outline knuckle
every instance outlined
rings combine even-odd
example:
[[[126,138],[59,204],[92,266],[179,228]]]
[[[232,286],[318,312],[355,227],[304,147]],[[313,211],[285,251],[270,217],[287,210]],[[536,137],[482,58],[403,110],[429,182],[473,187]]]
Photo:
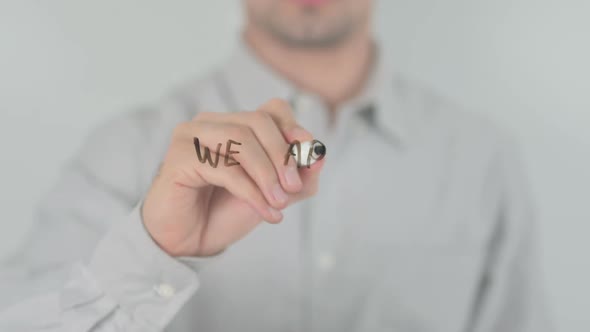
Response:
[[[203,121],[211,118],[214,114],[213,112],[199,112],[193,117],[193,121]]]
[[[284,111],[289,109],[290,107],[289,103],[285,100],[280,98],[274,98],[270,100],[269,99],[268,105],[272,108],[277,110],[278,111]]]
[[[174,127],[173,132],[173,136],[176,137],[184,135],[187,131],[188,132],[190,125],[190,123],[186,122],[182,122],[180,123]]]
[[[261,110],[257,110],[259,111],[252,112],[251,115],[252,118],[255,123],[268,123],[272,121],[272,117],[268,113]]]
[[[226,129],[226,133],[232,138],[240,142],[250,140],[252,133],[251,129],[249,127],[242,125],[232,125]]]

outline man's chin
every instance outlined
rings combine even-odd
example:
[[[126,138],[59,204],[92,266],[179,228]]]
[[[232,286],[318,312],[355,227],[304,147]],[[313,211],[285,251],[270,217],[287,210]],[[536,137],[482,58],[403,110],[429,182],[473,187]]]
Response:
[[[321,6],[326,4],[330,2],[332,0],[288,0],[291,2],[301,6],[306,6],[310,7]]]

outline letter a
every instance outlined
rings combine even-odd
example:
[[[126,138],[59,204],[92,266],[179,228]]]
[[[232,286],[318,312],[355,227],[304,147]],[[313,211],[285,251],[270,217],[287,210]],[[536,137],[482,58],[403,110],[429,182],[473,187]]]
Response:
[[[285,160],[284,165],[288,165],[288,163],[290,156],[294,156],[296,161],[297,166],[298,165],[300,164],[301,154],[301,143],[297,140],[296,140],[290,144],[287,152],[285,156]],[[293,149],[294,146],[297,146],[297,153],[294,152]]]

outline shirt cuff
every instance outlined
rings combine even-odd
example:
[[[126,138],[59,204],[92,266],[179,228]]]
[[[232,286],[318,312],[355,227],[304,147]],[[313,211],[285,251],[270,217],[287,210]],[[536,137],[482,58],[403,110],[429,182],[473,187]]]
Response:
[[[189,298],[195,293],[199,286],[199,282],[196,271],[202,268],[203,264],[218,257],[188,258],[177,259],[168,255],[153,240],[142,222],[140,201],[131,213],[120,220],[116,220],[113,226],[97,246],[89,263],[90,274],[107,297],[115,301],[120,310],[125,311],[126,315],[134,321],[140,321],[148,325],[164,327],[182,307]]]

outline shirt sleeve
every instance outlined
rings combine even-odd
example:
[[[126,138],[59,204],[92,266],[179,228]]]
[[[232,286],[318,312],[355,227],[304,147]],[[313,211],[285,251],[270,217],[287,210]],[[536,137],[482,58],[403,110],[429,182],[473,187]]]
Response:
[[[545,301],[541,270],[538,255],[537,228],[531,196],[518,149],[512,140],[508,139],[503,142],[492,166],[490,181],[494,197],[491,201],[497,201],[495,230],[489,244],[489,254],[471,324],[469,331],[482,332],[544,332],[553,331]]]
[[[139,204],[131,213],[119,219],[99,242],[88,263],[76,262],[72,264],[67,280],[63,287],[57,291],[25,300],[5,310],[0,316],[0,331],[161,331],[199,287],[195,262],[191,265],[169,256],[159,248],[146,231],[141,220]]]
[[[216,258],[170,257],[152,239],[143,224],[140,212],[142,195],[137,174],[147,171],[140,154],[148,147],[154,148],[144,131],[149,131],[150,114],[137,113],[113,121],[95,131],[85,142],[78,153],[65,167],[60,179],[39,205],[29,236],[18,251],[0,264],[0,331],[162,331],[184,304],[199,288],[198,271],[203,265]]]

